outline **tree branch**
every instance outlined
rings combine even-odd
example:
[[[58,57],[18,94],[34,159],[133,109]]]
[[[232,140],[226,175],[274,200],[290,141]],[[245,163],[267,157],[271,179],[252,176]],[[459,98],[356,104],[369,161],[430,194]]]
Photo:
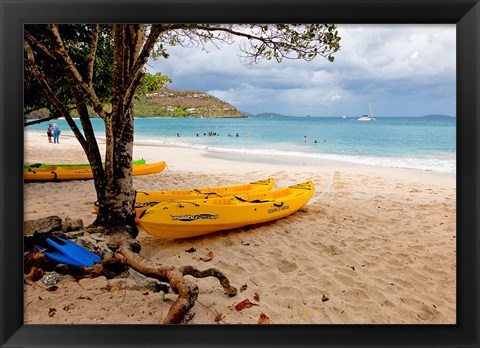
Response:
[[[26,39],[33,45],[38,48],[47,55],[54,59],[56,59],[56,57],[54,53],[36,39],[29,31],[25,30],[24,33]]]
[[[242,37],[246,38],[250,40],[255,40],[262,41],[266,38],[263,38],[263,37],[237,31],[227,27],[213,27],[209,25],[196,25],[192,26],[192,28],[193,29],[203,30],[211,32],[216,31],[220,31],[228,33],[235,36]]]
[[[162,25],[152,25],[147,40],[138,56],[135,60],[130,71],[128,82],[126,84],[124,99],[122,102],[123,106],[128,106],[126,101],[132,99],[132,95],[135,93],[135,89],[133,87],[139,80],[139,75],[142,73],[142,69],[146,63],[160,35],[165,29]]]
[[[242,31],[241,27],[249,27],[244,25],[238,25],[238,29],[233,25],[192,24],[182,28],[177,37],[172,38],[182,44],[178,37],[184,36],[192,41],[196,41],[200,43],[218,41],[232,43],[227,40],[233,36],[245,38],[251,43],[251,50],[247,50],[246,46],[241,49],[245,54],[244,58],[251,59],[251,63],[256,63],[261,59],[274,59],[280,62],[284,59],[302,59],[306,61],[311,61],[318,55],[325,57],[330,61],[333,61],[332,53],[335,53],[340,47],[338,43],[340,39],[337,35],[334,25],[313,24],[309,25],[286,24],[266,25],[250,25],[250,31],[246,32]],[[222,32],[225,36],[213,36],[213,32]],[[192,32],[197,37],[193,38]],[[259,42],[256,44],[251,42]]]
[[[24,127],[28,126],[45,122],[56,119],[60,116],[50,116],[50,117],[39,119],[34,121],[24,122]]]
[[[85,91],[89,96],[93,104],[95,110],[100,117],[105,118],[106,114],[100,101],[91,85],[86,84],[67,52],[60,34],[58,30],[58,26],[54,24],[47,26],[52,36],[57,47],[55,51],[57,58],[59,58],[62,64],[70,73],[70,80],[72,84],[79,84]]]
[[[92,39],[92,43],[90,47],[90,52],[87,64],[87,71],[86,84],[88,84],[91,88],[92,86],[93,78],[94,66],[99,35],[99,26],[100,25],[96,24],[92,26],[92,33],[93,37]]]
[[[125,38],[124,25],[119,24],[114,26],[114,57],[113,61],[112,94],[112,114],[117,114],[117,110],[121,104],[120,99],[124,89],[124,60]]]
[[[69,112],[56,96],[55,96],[50,87],[46,81],[38,70],[36,66],[33,52],[31,47],[28,42],[24,41],[24,49],[27,58],[26,63],[35,78],[42,87],[45,93],[47,98],[55,107],[67,121],[71,127],[74,133],[82,146],[86,143],[85,139],[73,120],[72,119]]]

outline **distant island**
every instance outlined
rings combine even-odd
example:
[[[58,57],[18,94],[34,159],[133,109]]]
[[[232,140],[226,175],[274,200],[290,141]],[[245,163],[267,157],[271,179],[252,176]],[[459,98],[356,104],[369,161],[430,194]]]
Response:
[[[269,118],[284,117],[289,117],[291,116],[270,112],[266,112],[262,113],[256,114],[245,113],[246,116],[251,117]],[[452,116],[440,114],[431,114],[427,115],[421,116],[416,116],[419,118],[455,118],[455,116]],[[305,116],[298,116],[296,117],[312,118],[316,118],[320,117],[321,118],[322,116],[315,116],[307,115]],[[325,117],[338,117],[336,116],[323,116]],[[355,116],[351,116],[349,117],[353,117]]]
[[[424,118],[456,118],[453,116],[438,114],[428,114],[430,115],[421,116]]]
[[[269,117],[267,118],[276,117],[289,117],[286,115],[284,115],[276,113],[268,112],[264,112],[266,113],[262,113],[251,115],[253,114],[247,114],[251,117]]]

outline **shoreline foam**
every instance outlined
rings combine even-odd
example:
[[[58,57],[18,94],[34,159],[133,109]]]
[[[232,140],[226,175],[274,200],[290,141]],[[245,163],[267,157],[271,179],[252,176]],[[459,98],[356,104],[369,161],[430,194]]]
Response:
[[[135,144],[139,146],[162,146],[178,148],[185,148],[208,151],[210,156],[229,157],[238,156],[241,161],[247,162],[254,161],[268,164],[275,158],[281,158],[282,162],[295,165],[300,161],[304,163],[309,163],[314,166],[322,166],[324,162],[332,162],[336,165],[343,165],[393,168],[394,169],[408,169],[456,175],[456,155],[451,153],[430,155],[413,154],[398,156],[377,156],[340,154],[325,152],[317,152],[313,149],[300,146],[295,146],[276,144],[252,146],[234,147],[228,144],[210,144],[201,142],[204,137],[197,138],[193,137],[165,137],[159,140],[144,135],[140,136],[136,135]],[[100,133],[96,135],[98,141],[105,142],[104,133]],[[75,137],[68,129],[62,136],[67,137]],[[28,132],[44,133],[34,130]]]

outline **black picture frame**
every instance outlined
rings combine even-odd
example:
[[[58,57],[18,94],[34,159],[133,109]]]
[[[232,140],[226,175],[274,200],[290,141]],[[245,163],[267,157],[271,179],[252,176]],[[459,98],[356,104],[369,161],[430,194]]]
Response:
[[[0,247],[1,253],[0,276],[0,343],[2,347],[85,347],[155,346],[162,347],[197,347],[232,346],[261,347],[272,346],[295,347],[309,346],[378,347],[479,347],[479,254],[479,192],[480,46],[480,5],[478,0],[389,0],[379,1],[357,0],[300,0],[296,1],[268,0],[247,1],[231,0],[195,0],[121,1],[0,0],[1,89],[0,148]],[[455,23],[457,31],[457,325],[159,325],[23,325],[23,180],[22,176],[23,164],[23,23],[121,23],[125,22],[170,22],[267,23],[383,23],[422,24]]]

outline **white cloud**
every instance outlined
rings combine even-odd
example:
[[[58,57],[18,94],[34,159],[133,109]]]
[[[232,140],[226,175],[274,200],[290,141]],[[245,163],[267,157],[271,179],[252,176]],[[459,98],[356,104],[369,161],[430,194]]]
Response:
[[[173,87],[204,90],[231,103],[241,110],[254,113],[269,111],[291,114],[333,115],[362,113],[370,100],[381,115],[411,116],[435,113],[455,114],[456,34],[454,25],[338,25],[341,41],[341,50],[336,54],[334,64],[321,59],[310,62],[287,60],[279,64],[273,61],[267,61],[248,67],[239,58],[238,42],[231,45],[223,45],[219,51],[210,46],[208,55],[200,49],[176,47],[170,49],[171,59],[151,63],[153,69],[169,75],[173,80]]]
[[[347,68],[357,68],[361,74],[368,74],[372,77],[383,80],[394,78],[413,78],[417,76],[433,76],[455,66],[456,61],[455,50],[455,27],[451,25],[373,25],[357,26],[350,25],[339,28],[342,36],[342,49],[338,56],[341,66],[344,60]]]

